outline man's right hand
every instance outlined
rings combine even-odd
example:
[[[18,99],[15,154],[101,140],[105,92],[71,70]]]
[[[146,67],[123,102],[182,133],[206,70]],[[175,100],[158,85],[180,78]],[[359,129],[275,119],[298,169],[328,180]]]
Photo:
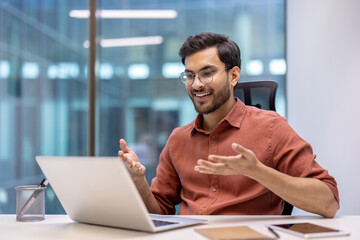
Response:
[[[142,165],[134,151],[131,150],[127,145],[124,139],[120,139],[120,142],[119,140],[121,150],[118,151],[118,157],[124,161],[133,179],[133,180],[137,180],[137,178],[143,178],[145,174],[146,170],[145,166]]]
[[[120,139],[120,146],[121,150],[118,151],[118,157],[124,161],[140,194],[147,208],[150,213],[161,214],[161,209],[157,201],[153,195],[150,189],[147,181],[145,177],[146,168],[140,163],[138,158],[134,151],[131,150],[127,145],[124,139]]]

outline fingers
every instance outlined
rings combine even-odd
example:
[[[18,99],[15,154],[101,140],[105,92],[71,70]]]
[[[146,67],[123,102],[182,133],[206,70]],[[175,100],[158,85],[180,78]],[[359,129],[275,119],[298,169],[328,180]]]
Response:
[[[135,165],[136,163],[136,162],[129,159],[125,153],[121,150],[119,150],[118,153],[118,157],[119,157],[125,162],[128,167],[132,167],[134,163]]]
[[[223,163],[211,162],[204,160],[201,159],[197,161],[197,165],[194,168],[194,170],[202,173],[206,173],[211,174],[216,173],[220,170],[224,168],[225,164]]]
[[[139,161],[138,157],[136,155],[127,145],[125,140],[120,138],[119,142],[121,150],[118,151],[118,157],[124,162],[126,166],[133,178],[135,177],[144,176],[146,169]]]
[[[208,158],[209,160],[220,163],[224,163],[225,164],[229,162],[230,161],[234,160],[236,158],[240,158],[242,157],[241,153],[240,155],[234,156],[226,156],[210,155]]]
[[[120,139],[119,141],[120,145],[120,148],[125,152],[129,152],[130,150],[130,149],[127,145],[125,140],[124,139]]]
[[[134,168],[138,171],[145,171],[145,166],[144,166],[138,162],[134,165]]]
[[[210,155],[207,160],[201,159],[197,161],[197,165],[194,168],[195,171],[202,173],[210,174],[229,175],[233,175],[246,174],[257,166],[258,161],[255,154],[251,150],[247,149],[239,144],[233,143],[232,148],[240,154],[233,156],[226,156]]]
[[[130,172],[138,172],[145,173],[146,168],[141,163],[133,161],[126,161],[125,163]]]
[[[118,157],[119,157],[123,160],[126,165],[128,169],[134,169],[138,170],[142,171],[140,170],[145,170],[145,167],[139,162],[134,161],[130,160],[122,150],[119,150],[118,153]]]
[[[248,155],[250,150],[247,149],[241,145],[236,143],[232,143],[232,146],[233,150],[239,153],[244,155],[246,158],[247,156]]]
[[[129,159],[127,155],[128,154],[126,154],[121,150],[119,150],[118,153],[118,157],[119,157],[124,161],[128,168],[129,167],[133,167],[134,164],[136,164],[136,162]]]
[[[209,158],[209,160],[221,163],[225,163],[225,164],[231,161],[242,158],[246,158],[250,155],[249,150],[238,144],[233,142],[232,147],[235,151],[239,153],[238,155],[234,156],[227,156],[209,155],[208,160]]]
[[[118,153],[118,157],[119,157],[124,161],[128,160],[127,159],[127,156],[125,154],[122,150],[119,150]]]
[[[121,150],[119,150],[118,153],[118,157],[124,158],[124,152]]]

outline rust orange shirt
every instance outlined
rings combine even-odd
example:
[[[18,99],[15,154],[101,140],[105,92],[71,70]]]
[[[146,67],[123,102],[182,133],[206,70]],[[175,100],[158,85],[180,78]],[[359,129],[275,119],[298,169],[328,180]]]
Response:
[[[198,115],[193,122],[184,126],[174,129],[161,153],[156,177],[152,180],[151,189],[161,208],[163,214],[175,214],[175,205],[181,203],[179,214],[189,214],[193,215],[204,214],[208,215],[212,214],[261,215],[267,214],[272,215],[282,214],[283,204],[282,199],[254,180],[242,175],[231,176],[209,175],[196,172],[194,168],[198,159],[206,159],[211,154],[229,156],[238,154],[230,147],[233,142],[238,143],[254,152],[259,160],[265,165],[292,176],[316,178],[327,184],[332,191],[337,201],[339,201],[337,185],[335,179],[315,161],[315,156],[310,145],[300,137],[288,124],[285,118],[274,112],[246,106],[237,98],[237,103],[224,119],[218,125],[213,131],[207,132],[202,129],[202,115]]]

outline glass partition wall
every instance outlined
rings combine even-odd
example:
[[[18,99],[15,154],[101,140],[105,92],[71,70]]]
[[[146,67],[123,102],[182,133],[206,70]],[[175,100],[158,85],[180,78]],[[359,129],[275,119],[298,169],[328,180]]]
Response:
[[[242,74],[239,81],[274,80],[279,83],[276,105],[278,113],[285,115],[285,78],[286,72],[285,49],[285,0],[234,0],[226,1],[204,0],[135,0],[97,0],[96,36],[96,79],[95,156],[117,156],[119,138],[125,138],[147,168],[146,175],[149,181],[154,177],[159,154],[173,128],[187,123],[195,119],[196,113],[183,85],[176,78],[184,68],[178,56],[178,49],[187,36],[209,31],[226,34],[239,44],[242,52]],[[0,213],[15,213],[15,186],[23,184],[38,184],[43,177],[35,161],[35,155],[85,155],[89,154],[88,143],[88,93],[89,5],[88,0],[16,1],[0,1]],[[62,213],[63,209],[49,186],[46,196],[46,213]]]
[[[87,114],[88,110],[86,69],[88,52],[82,45],[87,38],[88,32],[87,22],[80,22],[68,16],[72,9],[81,8],[88,9],[88,2],[80,0],[75,1],[67,0],[42,1],[38,0],[26,1],[11,1],[1,0],[0,5],[0,213],[15,213],[15,186],[26,184],[39,184],[43,176],[35,161],[35,155],[87,155]],[[50,213],[63,211],[49,185],[46,195],[46,211]]]

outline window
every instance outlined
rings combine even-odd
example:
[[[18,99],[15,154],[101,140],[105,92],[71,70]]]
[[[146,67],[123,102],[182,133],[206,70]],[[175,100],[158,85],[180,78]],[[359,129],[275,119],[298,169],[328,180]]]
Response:
[[[39,184],[43,178],[42,174],[35,161],[35,155],[87,155],[87,114],[88,110],[86,70],[88,51],[81,45],[88,37],[87,23],[78,21],[68,16],[71,9],[78,8],[88,9],[87,1],[26,1],[0,1],[0,8],[0,152],[0,213],[15,213],[15,186],[26,184]],[[50,187],[46,195],[46,213],[63,211]]]

